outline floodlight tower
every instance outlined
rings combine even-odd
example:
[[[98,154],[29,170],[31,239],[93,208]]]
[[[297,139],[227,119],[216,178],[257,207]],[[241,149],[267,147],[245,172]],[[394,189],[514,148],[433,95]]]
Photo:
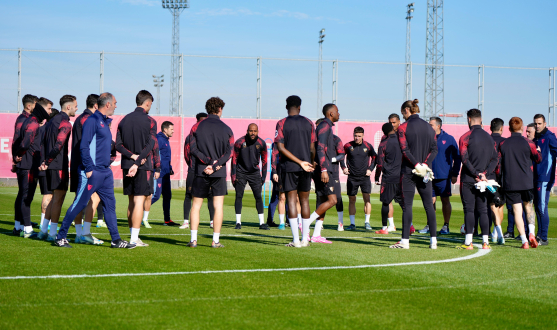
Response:
[[[179,45],[180,40],[179,37],[179,18],[184,9],[188,8],[188,0],[162,0],[162,7],[169,10],[173,17],[172,46],[171,66],[170,97],[170,114],[179,114],[180,105],[179,102],[179,94],[180,85],[179,78],[180,74]]]
[[[411,16],[414,10],[414,3],[412,3],[407,5],[407,12],[406,21],[407,19],[406,39],[405,66],[404,101],[409,100],[412,96],[412,78],[411,55],[411,20],[414,16]]]
[[[157,87],[157,100],[156,113],[159,114],[160,114],[160,87],[164,86],[163,85],[164,79],[161,79],[165,76],[163,75],[159,76],[153,75],[153,78],[154,86]]]
[[[443,0],[428,0],[427,5],[426,38],[426,55],[425,78],[425,89],[424,116],[427,118],[444,113],[444,41],[443,4]]]
[[[325,33],[325,29],[324,28],[320,30],[319,35],[319,52],[318,73],[318,83],[317,104],[317,117],[315,118],[320,118],[321,114],[320,116],[322,105],[322,44],[324,40],[325,36],[324,31]]]

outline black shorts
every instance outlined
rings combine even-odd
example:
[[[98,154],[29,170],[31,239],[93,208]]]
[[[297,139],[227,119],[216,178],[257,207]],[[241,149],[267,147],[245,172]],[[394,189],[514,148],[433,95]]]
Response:
[[[46,169],[46,179],[49,192],[50,191],[58,190],[62,190],[67,191],[69,182],[69,174],[68,170],[54,170]]]
[[[321,172],[317,172],[319,173],[314,173],[313,177],[315,186],[315,189],[316,195],[321,196],[325,196],[332,195],[337,193],[337,188],[335,184],[335,180],[334,176],[332,172],[327,172],[329,176],[329,180],[327,183],[323,183],[321,179]],[[340,182],[339,185],[340,187]]]
[[[123,189],[124,195],[141,196],[148,196],[152,194],[153,176],[152,171],[142,170],[138,169],[134,177],[127,177],[129,169],[123,169]]]
[[[350,196],[356,196],[358,192],[359,187],[362,193],[370,194],[371,192],[371,178],[368,176],[358,177],[348,176],[347,183],[347,195]]]
[[[250,187],[252,191],[257,191],[257,190],[261,191],[263,184],[262,185],[262,180],[261,173],[257,171],[252,173],[247,173],[237,172],[236,175],[236,179],[235,188],[240,189],[245,189],[246,185],[249,183]]]
[[[528,202],[533,201],[534,197],[532,190],[523,190],[519,191],[505,191],[505,195],[507,203],[512,205],[515,204],[520,204],[523,202]]]
[[[190,198],[191,200],[192,196],[192,193],[193,185],[195,177],[195,173],[193,171],[189,171],[187,172],[186,185],[186,197]]]
[[[447,178],[449,179],[434,179],[432,182],[432,197],[440,196],[441,197],[449,197],[452,195],[451,190],[451,178]]]
[[[397,204],[402,204],[403,200],[402,199],[402,193],[400,187],[400,183],[386,183],[382,182],[381,184],[380,199],[381,202],[386,204],[390,204],[394,199]]]
[[[296,190],[303,192],[309,192],[311,189],[311,185],[312,173],[303,171],[297,172],[282,172],[280,178],[279,177],[280,184],[279,188],[280,192],[287,192]]]
[[[48,189],[48,185],[46,176],[46,172],[45,175],[39,176],[38,177],[38,182],[40,187],[41,195],[47,195],[52,194],[52,191]]]
[[[506,195],[503,189],[497,189],[496,193],[487,192],[487,199],[488,205],[492,204],[498,204],[502,207],[506,202]]]
[[[227,183],[225,177],[215,177],[195,176],[192,187],[192,197],[203,198],[207,198],[213,196],[224,196],[228,194],[227,189]]]

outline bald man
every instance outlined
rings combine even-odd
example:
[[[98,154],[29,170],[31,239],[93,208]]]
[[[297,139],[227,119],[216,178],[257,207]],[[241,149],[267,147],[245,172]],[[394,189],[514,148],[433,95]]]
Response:
[[[235,209],[236,213],[236,224],[235,229],[241,229],[241,219],[242,201],[246,184],[249,183],[256,201],[256,207],[259,219],[259,229],[264,230],[270,230],[269,226],[264,221],[264,214],[263,203],[261,195],[262,187],[267,175],[267,147],[265,141],[258,137],[258,126],[253,123],[248,126],[247,134],[236,141],[234,145],[231,173],[231,179],[236,191]],[[261,160],[261,169],[260,166],[260,158]]]

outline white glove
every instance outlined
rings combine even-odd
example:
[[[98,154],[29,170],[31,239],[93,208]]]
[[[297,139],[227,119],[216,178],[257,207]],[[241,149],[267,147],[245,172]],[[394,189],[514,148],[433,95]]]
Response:
[[[500,185],[494,180],[490,180],[486,181],[481,181],[476,183],[475,185],[476,189],[480,190],[480,192],[485,192],[485,191],[488,186],[491,187],[500,187]]]
[[[418,163],[415,167],[415,169],[411,172],[418,176],[423,177],[424,177],[428,174],[427,173],[428,166],[424,164]]]

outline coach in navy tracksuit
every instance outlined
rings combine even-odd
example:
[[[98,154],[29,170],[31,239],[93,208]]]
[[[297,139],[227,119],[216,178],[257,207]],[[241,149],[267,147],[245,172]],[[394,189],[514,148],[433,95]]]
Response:
[[[82,162],[78,169],[80,179],[78,183],[78,189],[73,204],[69,207],[57,236],[56,245],[62,247],[71,247],[66,239],[67,233],[72,221],[87,206],[92,194],[96,192],[102,201],[106,224],[110,233],[112,241],[111,248],[134,248],[134,245],[120,239],[117,227],[117,222],[115,210],[114,183],[113,174],[110,166],[111,162],[112,136],[109,126],[111,120],[108,116],[113,114],[116,107],[116,101],[111,93],[102,93],[98,100],[98,110],[85,121],[83,128],[80,150]]]
[[[536,132],[534,142],[540,151],[542,160],[539,164],[534,164],[534,178],[535,184],[534,203],[536,211],[538,226],[537,238],[540,245],[548,245],[547,237],[549,224],[548,203],[551,190],[555,182],[556,161],[557,153],[557,139],[554,133],[547,129],[544,115],[538,114],[534,116],[534,122],[536,126]]]
[[[170,204],[172,196],[170,176],[174,174],[171,163],[171,149],[169,139],[173,136],[174,130],[174,125],[169,121],[164,121],[161,126],[161,131],[157,135],[157,139],[160,157],[160,175],[155,184],[154,189],[154,193],[151,202],[152,204],[157,202],[162,193],[163,199],[163,204],[164,222],[170,222]]]
[[[451,190],[451,184],[456,184],[460,170],[461,161],[458,146],[455,138],[442,130],[442,120],[438,117],[431,117],[430,124],[436,133],[438,153],[432,164],[434,179],[432,183],[432,195],[434,209],[437,196],[441,196],[443,219],[444,217],[444,225],[438,234],[449,234],[449,224],[452,211],[452,207],[450,202]],[[422,233],[425,231],[419,231]]]

